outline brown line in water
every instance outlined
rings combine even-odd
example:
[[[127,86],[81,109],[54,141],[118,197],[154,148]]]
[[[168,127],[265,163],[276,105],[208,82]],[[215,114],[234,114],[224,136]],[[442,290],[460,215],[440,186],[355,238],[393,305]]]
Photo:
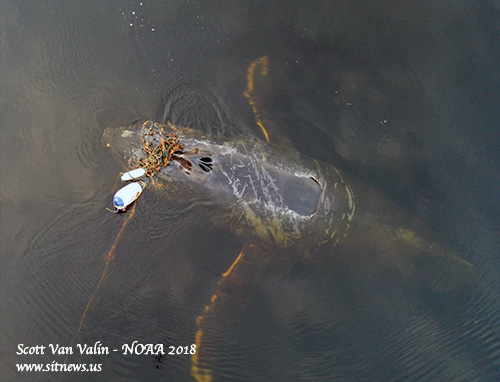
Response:
[[[228,269],[228,270],[221,275],[221,278],[218,282],[218,290],[211,296],[210,305],[206,305],[201,315],[197,317],[196,321],[197,331],[195,337],[196,353],[191,356],[191,374],[197,382],[212,382],[211,370],[199,366],[199,352],[204,332],[203,331],[202,325],[205,319],[205,315],[212,311],[214,309],[215,303],[219,297],[220,289],[224,281],[233,271],[235,267],[243,258],[245,254],[244,252],[245,248],[244,247],[238,256]]]
[[[199,366],[199,353],[204,333],[202,327],[206,315],[213,310],[216,302],[219,297],[221,287],[225,279],[231,274],[235,267],[243,258],[245,254],[244,247],[238,256],[228,269],[228,270],[221,275],[221,278],[218,282],[218,288],[211,298],[210,304],[205,306],[202,314],[197,317],[196,321],[197,331],[195,337],[196,352],[191,356],[191,374],[197,382],[212,382],[211,370]],[[242,93],[247,99],[254,115],[256,124],[260,127],[265,137],[267,142],[270,142],[269,135],[263,124],[259,111],[252,95],[254,90],[255,74],[256,68],[261,76],[267,76],[268,72],[269,60],[267,56],[264,56],[251,62],[247,71],[247,89]]]
[[[270,142],[269,135],[262,121],[260,112],[259,111],[252,95],[254,88],[255,70],[258,69],[259,70],[259,74],[265,77],[268,73],[269,60],[267,56],[263,56],[256,60],[251,62],[248,68],[247,77],[247,89],[243,92],[244,96],[248,99],[249,104],[252,108],[252,111],[254,115],[256,124],[260,127],[268,143]]]
[[[104,258],[105,262],[102,274],[97,284],[89,298],[81,317],[78,328],[69,346],[71,348],[82,330],[83,326],[86,316],[95,297],[100,288],[101,287],[108,272],[110,262],[115,258],[114,253],[118,243],[125,228],[133,216],[136,209],[136,205],[134,205],[132,209],[128,215],[123,222],[121,227],[110,249]],[[69,353],[64,360],[64,364],[66,364],[69,357]]]

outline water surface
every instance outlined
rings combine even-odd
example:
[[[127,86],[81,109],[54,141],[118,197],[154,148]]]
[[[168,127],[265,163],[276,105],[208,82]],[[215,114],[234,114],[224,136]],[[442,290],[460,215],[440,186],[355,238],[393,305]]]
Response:
[[[391,268],[363,258],[337,259],[334,253],[317,265],[298,260],[273,262],[261,273],[236,274],[236,288],[228,288],[218,307],[206,314],[200,363],[215,381],[284,380],[290,381],[413,380],[494,381],[500,376],[499,293],[499,148],[500,51],[498,38],[499,10],[495,2],[425,2],[321,1],[305,2],[90,1],[0,1],[0,112],[1,350],[1,380],[18,381],[193,380],[191,356],[70,355],[16,355],[18,344],[94,344],[97,340],[113,349],[134,341],[187,347],[196,342],[196,321],[219,288],[218,282],[241,250],[244,240],[214,227],[202,207],[181,197],[173,203],[152,190],[144,194],[118,243],[102,285],[95,291],[106,265],[108,253],[127,215],[112,215],[105,210],[119,185],[117,177],[122,168],[100,143],[104,129],[142,119],[166,120],[215,133],[250,134],[263,138],[244,93],[247,86],[247,70],[252,61],[264,56],[269,58],[269,76],[256,87],[262,118],[274,140],[344,169],[379,189],[399,206],[419,218],[476,269],[476,279],[466,288],[437,291],[429,287],[434,279],[454,278],[444,266],[422,283],[391,272]],[[100,373],[18,373],[16,363],[48,363],[102,363]]]

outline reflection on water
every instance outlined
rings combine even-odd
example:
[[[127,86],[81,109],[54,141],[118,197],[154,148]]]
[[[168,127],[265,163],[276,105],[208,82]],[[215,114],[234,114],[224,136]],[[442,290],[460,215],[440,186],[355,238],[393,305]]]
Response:
[[[214,380],[495,380],[499,373],[499,294],[498,231],[499,207],[495,192],[500,185],[497,168],[499,147],[498,124],[498,9],[491,4],[388,3],[330,2],[210,5],[178,2],[2,2],[0,6],[1,154],[0,212],[1,242],[1,380],[191,380],[191,356],[70,355],[67,363],[103,363],[101,373],[18,373],[15,363],[64,361],[64,355],[16,355],[17,345],[57,344],[68,346],[77,333],[82,315],[103,273],[107,255],[127,215],[114,215],[105,211],[117,186],[120,169],[100,143],[105,127],[126,125],[138,118],[164,120],[218,134],[263,136],[246,98],[248,65],[258,57],[269,56],[269,76],[255,84],[255,101],[262,105],[260,119],[283,145],[290,144],[307,155],[330,162],[370,183],[417,217],[476,268],[474,278],[467,287],[440,291],[432,286],[457,276],[446,265],[431,268],[424,260],[420,266],[421,278],[406,277],[395,264],[361,254],[347,258],[335,253],[320,263],[280,258],[278,250],[254,268],[251,259],[241,263],[223,287],[218,284],[222,273],[228,269],[245,244],[243,239],[213,227],[205,209],[192,200],[165,198],[160,189],[145,193],[117,245],[106,276],[93,299],[75,343],[92,345],[98,340],[113,349],[134,341],[180,346],[193,345],[198,328],[196,321],[218,289],[225,296],[205,319],[202,365]]]

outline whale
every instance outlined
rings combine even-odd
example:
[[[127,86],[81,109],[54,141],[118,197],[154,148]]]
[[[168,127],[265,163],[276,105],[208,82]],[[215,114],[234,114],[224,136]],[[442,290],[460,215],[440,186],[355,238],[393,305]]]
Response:
[[[279,277],[277,270],[289,275],[301,269],[329,269],[341,279],[343,270],[353,276],[351,268],[360,274],[354,276],[358,287],[365,285],[381,285],[373,280],[388,279],[388,283],[399,288],[414,288],[440,296],[443,303],[456,292],[465,291],[477,283],[474,266],[462,258],[445,242],[433,234],[422,221],[397,206],[380,191],[334,166],[303,154],[289,145],[275,144],[250,134],[235,134],[221,135],[166,123],[136,121],[126,127],[107,127],[101,141],[127,172],[122,178],[133,178],[133,174],[146,174],[145,178],[135,179],[145,185],[145,191],[162,192],[172,204],[185,200],[196,203],[196,218],[209,220],[216,226],[242,237],[244,245],[231,266],[222,274],[208,303],[197,318],[193,346],[196,350],[191,356],[191,374],[196,381],[212,381],[218,352],[213,346],[213,334],[218,322],[227,322],[225,306],[239,307],[229,311],[243,315],[261,277]],[[160,158],[150,154],[165,146],[165,136],[175,136],[173,149]],[[318,309],[311,300],[310,310]],[[286,322],[289,317],[279,317]],[[140,166],[144,171],[135,171]]]
[[[231,137],[217,136],[187,127],[174,126],[170,123],[160,124],[150,121],[137,121],[127,126],[105,128],[102,139],[103,143],[119,162],[131,169],[130,163],[146,159],[143,136],[148,135],[149,145],[158,146],[161,140],[158,130],[151,132],[151,126],[160,126],[165,133],[176,134],[182,149],[172,155],[170,163],[162,167],[153,177],[154,181],[164,185],[178,198],[188,197],[211,207],[210,219],[216,225],[244,237],[246,241],[258,244],[270,252],[284,252],[315,262],[327,257],[362,253],[388,266],[401,274],[419,278],[434,288],[448,291],[469,278],[462,274],[468,274],[475,268],[430,231],[422,221],[398,207],[381,192],[332,165],[307,156],[290,147],[270,143],[251,135]],[[457,277],[443,277],[443,266]]]

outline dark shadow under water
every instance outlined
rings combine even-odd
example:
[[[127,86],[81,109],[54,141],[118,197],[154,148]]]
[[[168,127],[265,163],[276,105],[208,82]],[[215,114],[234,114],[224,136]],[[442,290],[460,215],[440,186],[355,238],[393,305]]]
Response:
[[[0,191],[1,265],[1,380],[192,380],[190,355],[78,355],[77,347],[66,363],[103,364],[101,373],[42,373],[16,372],[16,364],[64,362],[66,355],[16,355],[18,344],[68,346],[78,331],[84,310],[101,279],[107,255],[126,216],[106,213],[122,170],[100,143],[104,128],[126,125],[137,118],[167,120],[216,134],[262,136],[244,93],[249,63],[264,55],[269,57],[269,77],[255,84],[262,122],[273,132],[271,139],[293,146],[306,155],[332,163],[375,186],[404,209],[417,216],[474,267],[477,277],[470,287],[438,293],[431,287],[436,279],[451,277],[446,264],[418,282],[363,254],[347,258],[335,254],[319,263],[281,257],[278,250],[267,253],[270,260],[262,266],[248,258],[222,289],[225,295],[205,319],[203,366],[210,369],[213,380],[342,380],[444,380],[465,381],[496,380],[499,374],[499,287],[498,238],[499,204],[495,196],[500,184],[498,173],[498,47],[495,26],[499,10],[490,3],[437,5],[430,2],[344,3],[327,2],[211,5],[182,3],[70,2],[64,7],[57,3],[3,2],[1,6],[1,181]],[[136,213],[124,229],[107,272],[87,312],[75,343],[93,345],[97,340],[113,349],[134,341],[188,347],[196,341],[196,321],[218,289],[221,274],[227,270],[245,244],[245,240],[213,227],[209,210],[188,199],[164,199],[161,190],[149,190],[138,200]]]

